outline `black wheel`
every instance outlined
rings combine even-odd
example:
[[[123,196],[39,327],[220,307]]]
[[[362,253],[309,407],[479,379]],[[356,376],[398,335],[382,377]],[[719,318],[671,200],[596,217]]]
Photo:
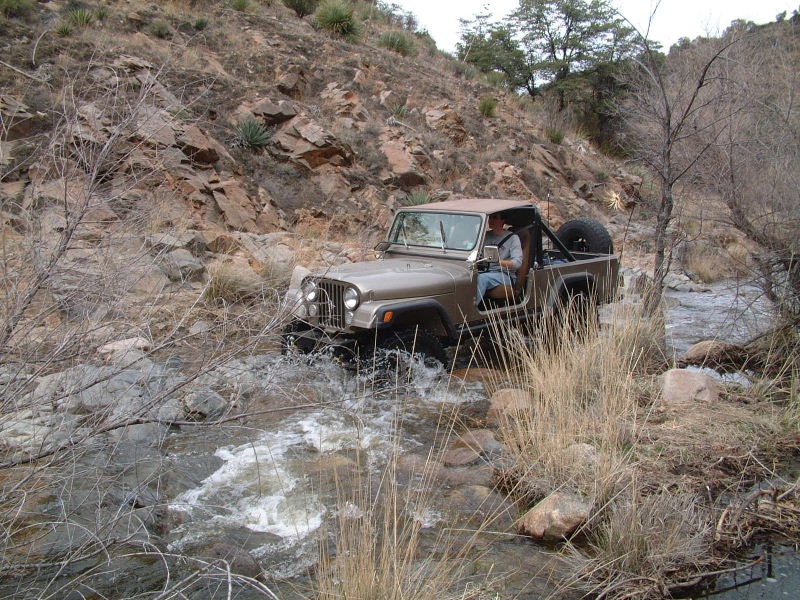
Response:
[[[604,254],[613,254],[613,241],[607,229],[599,222],[590,218],[576,218],[568,221],[561,226],[556,234],[561,241],[570,251]]]
[[[442,344],[437,337],[425,329],[414,327],[395,330],[380,334],[377,338],[368,339],[362,342],[359,349],[362,372],[375,381],[387,382],[394,381],[407,381],[413,358],[421,360],[424,365],[431,367],[447,365],[447,357]]]
[[[299,334],[312,329],[309,324],[299,320],[290,321],[284,328],[281,337],[281,353],[284,355],[308,354],[314,350],[306,344],[301,343],[301,338]]]

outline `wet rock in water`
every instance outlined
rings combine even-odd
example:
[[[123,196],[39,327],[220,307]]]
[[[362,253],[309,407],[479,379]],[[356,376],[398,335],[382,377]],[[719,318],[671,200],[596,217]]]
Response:
[[[473,429],[460,434],[458,439],[453,443],[454,447],[459,447],[472,448],[483,454],[494,454],[502,451],[504,445],[496,440],[493,432],[486,429]]]
[[[509,415],[514,415],[531,409],[530,396],[528,392],[524,390],[515,388],[506,388],[495,391],[490,398],[490,407],[487,416],[487,426],[498,426],[503,418]]]
[[[438,477],[444,467],[440,462],[429,457],[418,454],[407,454],[400,456],[397,460],[397,470],[399,475],[407,477],[422,477],[423,475],[430,476],[434,478]]]
[[[457,486],[468,485],[475,485],[487,487],[491,487],[493,481],[494,469],[486,464],[481,466],[467,467],[453,467],[442,469],[439,473],[442,480],[451,485]]]
[[[663,374],[662,403],[667,404],[675,404],[695,401],[702,402],[715,402],[719,400],[719,389],[715,381],[708,375],[685,369],[672,369]]]
[[[144,423],[131,425],[110,431],[111,439],[131,442],[135,444],[142,444],[156,447],[162,444],[167,434],[167,427],[159,423]]]
[[[746,349],[738,345],[716,340],[704,340],[693,345],[684,353],[679,362],[680,366],[694,365],[714,368],[738,370],[745,367],[750,357]]]
[[[521,532],[540,540],[554,541],[562,539],[570,535],[588,519],[591,509],[591,503],[577,495],[560,492],[554,492],[536,505],[519,520],[518,527]]]
[[[458,466],[462,466],[474,463],[481,459],[481,453],[473,448],[463,447],[455,447],[445,452],[442,458],[443,464],[448,467]]]
[[[503,495],[486,486],[478,485],[468,485],[457,489],[447,495],[446,503],[462,514],[467,514],[471,517],[482,522],[491,521],[490,528],[495,530],[510,529],[513,525],[516,514],[515,506]]]
[[[183,401],[186,413],[192,416],[198,416],[204,418],[213,418],[221,416],[228,409],[228,404],[220,394],[210,390],[199,390],[188,393]]]
[[[261,569],[258,563],[248,551],[230,544],[222,542],[217,542],[211,547],[209,552],[210,556],[224,560],[230,565],[230,570],[234,573],[248,577],[256,577],[261,574]]]

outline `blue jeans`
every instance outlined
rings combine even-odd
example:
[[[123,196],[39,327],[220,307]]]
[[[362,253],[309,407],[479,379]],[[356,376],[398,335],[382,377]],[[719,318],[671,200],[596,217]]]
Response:
[[[476,304],[479,304],[487,291],[495,287],[503,285],[513,285],[513,280],[507,272],[491,271],[478,274]]]

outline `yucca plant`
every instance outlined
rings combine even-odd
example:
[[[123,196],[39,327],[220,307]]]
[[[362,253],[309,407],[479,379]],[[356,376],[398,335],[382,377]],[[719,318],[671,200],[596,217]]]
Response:
[[[325,0],[317,9],[314,15],[315,24],[319,27],[327,30],[336,35],[344,38],[350,41],[355,41],[360,37],[362,30],[362,25],[355,13],[353,5],[345,0]]]
[[[244,12],[248,10],[249,6],[249,0],[232,0],[231,7],[235,10],[240,12]]]
[[[320,0],[283,0],[284,4],[291,9],[301,18],[314,13],[320,2]]]
[[[207,18],[201,17],[196,19],[193,25],[195,30],[200,31],[204,30],[208,27],[209,21]]]
[[[55,30],[56,34],[62,37],[67,37],[73,34],[73,30],[72,26],[67,23],[61,23]]]
[[[413,38],[409,35],[403,32],[397,31],[388,31],[383,34],[378,42],[379,46],[387,48],[404,56],[412,56],[416,54],[416,46]]]
[[[17,17],[21,17],[25,16],[31,12],[33,5],[30,0],[0,0],[0,10],[5,16],[10,18]]]
[[[556,144],[560,144],[564,141],[565,134],[563,129],[556,127],[548,127],[545,132],[546,136],[550,142]]]
[[[494,97],[483,97],[479,102],[479,110],[481,114],[485,117],[492,117],[496,116],[496,108],[498,104],[498,99]]]
[[[161,39],[165,39],[169,37],[171,33],[171,29],[167,23],[163,21],[156,21],[152,23],[150,28],[150,32],[155,36]]]
[[[257,121],[251,118],[240,123],[237,129],[237,141],[238,145],[255,150],[259,150],[268,144],[271,136],[265,127]]]
[[[68,14],[67,19],[69,23],[76,27],[88,27],[94,21],[95,15],[88,9],[79,8],[71,10]]]
[[[96,16],[98,21],[105,21],[107,18],[109,14],[109,10],[105,7],[100,7],[96,12]]]

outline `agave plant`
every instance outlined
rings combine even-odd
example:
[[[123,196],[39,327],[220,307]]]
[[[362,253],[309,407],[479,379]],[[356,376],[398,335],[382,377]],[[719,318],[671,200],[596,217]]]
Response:
[[[265,127],[257,121],[251,118],[240,123],[237,129],[237,143],[241,146],[255,150],[259,150],[268,144],[271,136]]]

